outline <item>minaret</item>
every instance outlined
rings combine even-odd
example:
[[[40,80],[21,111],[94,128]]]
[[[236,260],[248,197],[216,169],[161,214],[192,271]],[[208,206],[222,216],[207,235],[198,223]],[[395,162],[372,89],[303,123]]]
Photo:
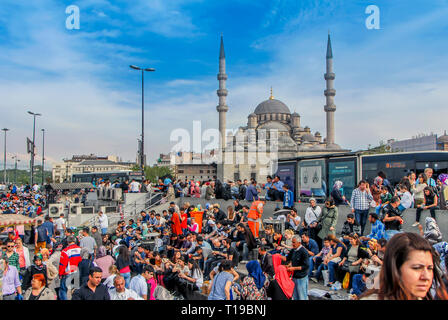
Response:
[[[326,127],[327,131],[326,140],[327,148],[336,147],[335,142],[334,112],[336,111],[336,106],[334,103],[334,97],[336,93],[334,86],[335,73],[333,71],[333,56],[331,44],[330,34],[329,32],[328,37],[326,60],[326,72],[324,76],[326,83],[326,90],[323,92],[326,97],[326,104],[324,107],[326,114]]]
[[[219,103],[216,109],[219,114],[219,129],[221,137],[221,142],[220,146],[221,150],[224,150],[226,145],[226,112],[228,111],[228,107],[226,104],[226,97],[228,93],[226,88],[226,84],[227,76],[225,72],[225,56],[223,39],[223,35],[221,33],[221,39],[219,59],[219,72],[217,78],[219,81],[219,89],[217,90],[217,94],[219,98]]]

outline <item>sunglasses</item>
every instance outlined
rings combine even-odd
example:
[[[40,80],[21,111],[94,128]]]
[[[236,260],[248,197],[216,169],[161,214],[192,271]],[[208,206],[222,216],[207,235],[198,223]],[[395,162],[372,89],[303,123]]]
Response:
[[[5,247],[10,248],[16,247],[14,245],[10,246],[12,245],[9,245]]]

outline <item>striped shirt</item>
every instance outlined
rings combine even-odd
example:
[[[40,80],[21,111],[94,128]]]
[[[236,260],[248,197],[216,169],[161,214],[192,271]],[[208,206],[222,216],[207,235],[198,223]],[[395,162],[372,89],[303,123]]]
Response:
[[[351,199],[351,208],[357,210],[366,210],[370,208],[370,203],[373,199],[371,193],[366,190],[362,191],[358,188],[357,188],[353,191]]]

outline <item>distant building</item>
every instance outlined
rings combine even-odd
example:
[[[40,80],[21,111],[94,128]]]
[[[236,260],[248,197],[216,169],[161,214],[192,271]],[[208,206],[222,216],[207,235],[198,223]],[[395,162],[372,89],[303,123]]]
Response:
[[[207,181],[211,179],[216,179],[217,169],[217,164],[177,164],[175,170],[175,175],[177,179],[185,180],[185,179],[197,181]]]
[[[414,137],[410,139],[402,140],[398,141],[392,140],[387,141],[393,152],[401,152],[422,151],[443,150],[448,151],[448,136],[445,131],[444,135],[437,137],[437,135],[432,133],[428,135],[423,135]]]
[[[123,162],[118,157],[113,155],[109,156],[98,156],[91,154],[89,155],[75,155],[70,159],[63,159],[63,162],[57,163],[54,164],[52,170],[52,181],[58,183],[66,181],[71,181],[71,175],[79,173],[90,173],[101,172],[103,173],[115,171],[127,171],[136,165],[132,162]]]
[[[156,163],[156,166],[162,167],[164,166],[168,166],[174,169],[175,166],[181,164],[209,164],[217,162],[217,154],[218,150],[207,150],[202,153],[190,152],[177,152],[173,151],[167,154],[160,154],[159,158]]]

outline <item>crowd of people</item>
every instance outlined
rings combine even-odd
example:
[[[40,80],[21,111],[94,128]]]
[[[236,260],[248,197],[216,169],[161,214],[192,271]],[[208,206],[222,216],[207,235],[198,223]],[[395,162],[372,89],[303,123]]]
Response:
[[[142,211],[136,218],[119,221],[116,226],[109,226],[106,215],[100,212],[96,224],[79,231],[68,227],[63,215],[56,220],[45,215],[44,222],[38,222],[28,240],[18,227],[4,229],[7,237],[2,243],[0,271],[3,276],[1,292],[3,300],[141,300],[194,299],[200,296],[213,300],[308,300],[310,281],[335,289],[346,289],[352,299],[446,299],[448,243],[442,241],[442,234],[436,220],[435,208],[439,203],[440,185],[426,171],[416,179],[409,175],[393,188],[381,172],[371,185],[362,179],[348,201],[344,194],[342,182],[336,181],[330,196],[321,205],[312,197],[305,211],[300,213],[294,205],[291,189],[276,176],[260,187],[255,180],[222,184],[218,180],[204,183],[202,193],[195,182],[186,182],[188,192],[180,186],[182,182],[165,180],[154,186],[167,194],[167,199],[173,200],[177,197],[204,197],[208,201],[204,207],[183,200],[179,206],[171,200],[168,209],[158,212],[154,210]],[[12,209],[15,213],[36,214],[45,196],[36,188],[17,189],[13,192],[3,193],[1,201],[3,214]],[[420,221],[421,213],[428,209],[431,216],[425,218],[425,225],[415,224],[416,232],[403,232],[404,211],[416,206],[416,222]],[[263,210],[267,200],[283,203],[275,211],[270,223],[262,223]],[[339,231],[337,225],[339,209],[342,204],[348,204],[351,210]],[[229,200],[224,208],[213,202],[213,198]],[[137,183],[126,192],[142,192],[142,186]],[[107,182],[102,182],[96,187],[107,187]],[[367,220],[370,224],[370,234],[366,232]],[[179,184],[183,196],[178,194]]]

